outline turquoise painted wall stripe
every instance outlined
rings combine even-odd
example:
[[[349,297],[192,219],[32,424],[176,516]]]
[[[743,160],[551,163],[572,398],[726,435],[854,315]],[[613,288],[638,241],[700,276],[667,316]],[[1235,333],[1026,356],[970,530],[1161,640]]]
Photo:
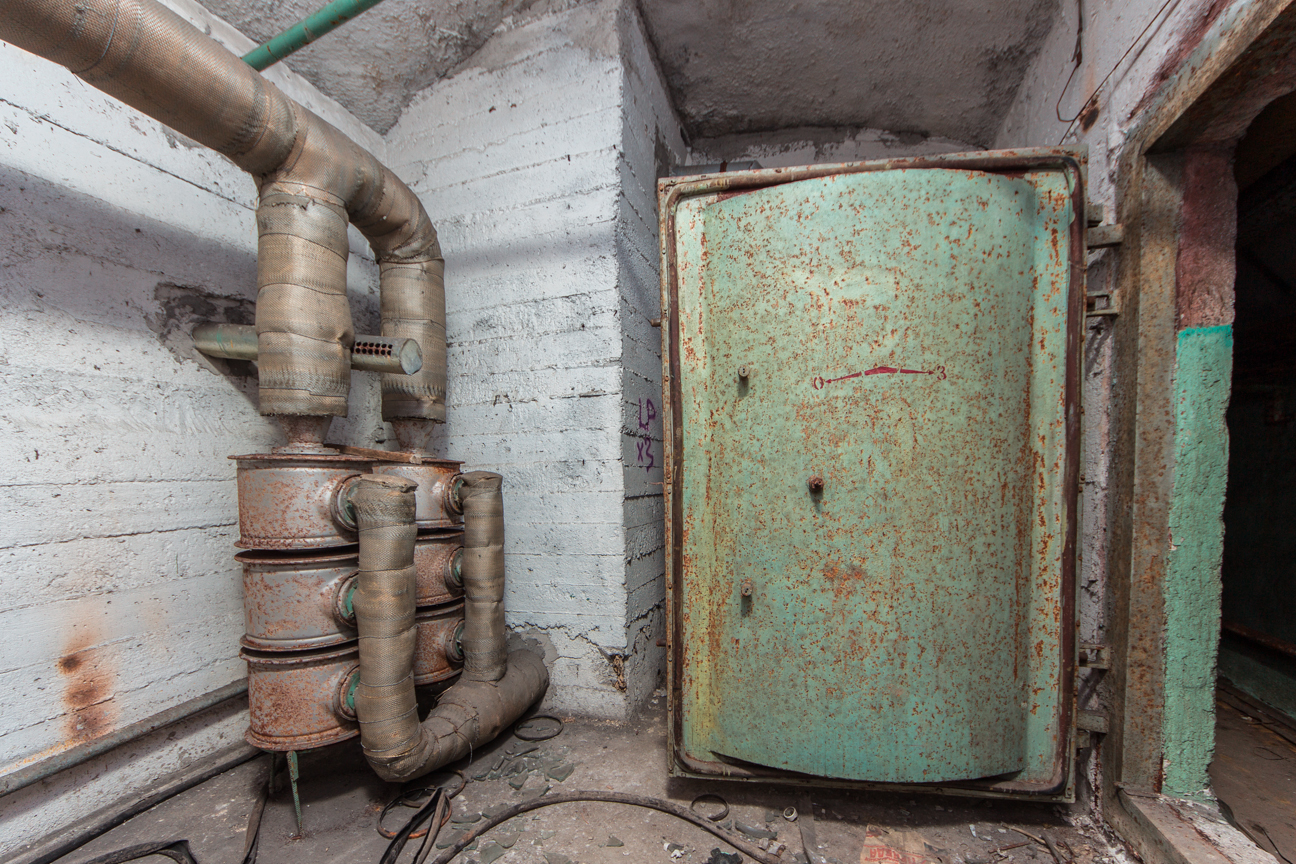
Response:
[[[1163,727],[1165,768],[1163,793],[1182,797],[1203,797],[1209,782],[1207,771],[1214,745],[1214,689],[1219,630],[1223,536],[1222,516],[1228,469],[1228,432],[1224,416],[1229,402],[1233,347],[1232,327],[1228,325],[1204,328],[1188,328],[1178,333],[1175,384],[1176,430],[1174,444],[1174,481],[1170,512],[1170,548],[1165,590],[1166,639],[1165,708]]]

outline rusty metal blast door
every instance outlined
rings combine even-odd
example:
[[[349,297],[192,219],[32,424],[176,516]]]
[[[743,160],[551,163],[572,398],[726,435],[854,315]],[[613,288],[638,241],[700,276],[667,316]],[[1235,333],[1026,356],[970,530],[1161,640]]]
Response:
[[[661,185],[667,456],[672,770],[678,774],[762,778],[796,775],[837,783],[928,784],[965,793],[1066,799],[1072,795],[1075,516],[1078,485],[1079,356],[1083,317],[1083,155],[1069,150],[1034,150],[674,179]]]

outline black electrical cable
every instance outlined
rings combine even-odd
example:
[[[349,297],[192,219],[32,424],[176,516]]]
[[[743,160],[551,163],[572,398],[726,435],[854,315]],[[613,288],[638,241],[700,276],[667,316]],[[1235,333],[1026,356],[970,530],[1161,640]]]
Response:
[[[690,805],[690,810],[696,812],[696,805],[700,802],[706,800],[713,800],[719,802],[723,809],[716,815],[709,815],[705,817],[713,822],[721,822],[730,812],[730,808],[726,801],[719,795],[712,793],[705,793],[695,798]]]
[[[1108,81],[1134,49],[1139,45],[1142,38],[1161,17],[1163,12],[1176,0],[1166,0],[1162,5],[1112,68],[1107,73],[1085,102],[1080,111],[1070,120],[1067,128],[1059,140],[1058,145],[1062,143],[1071,132],[1076,121],[1084,113],[1084,109],[1096,100]],[[1072,72],[1072,76],[1079,65],[1078,61]],[[1060,106],[1061,94],[1057,105]],[[1059,116],[1058,120],[1064,120]]]
[[[540,741],[549,740],[560,735],[564,728],[562,720],[551,715],[537,714],[518,723],[513,730],[515,737],[525,741]],[[553,728],[547,728],[535,721],[548,721],[557,726]]]
[[[440,824],[448,813],[448,798],[438,786],[426,803],[394,837],[381,858],[379,864],[396,864],[406,844],[418,828],[426,822],[430,822],[429,828],[423,836],[423,842],[417,854],[418,860],[423,860],[440,830]]]
[[[275,778],[275,763],[274,754],[270,753],[265,781],[261,786],[255,805],[249,814],[248,821],[245,831],[245,849],[241,864],[256,864],[259,850],[260,835],[263,816],[266,805],[271,794]]]
[[[386,839],[393,839],[399,834],[384,827],[384,820],[395,807],[400,806],[418,809],[424,806],[423,796],[434,795],[437,790],[444,792],[447,800],[455,798],[466,786],[467,779],[460,771],[450,771],[450,773],[458,777],[460,781],[459,785],[451,791],[437,785],[426,785],[407,788],[385,805],[378,818],[377,832]],[[427,832],[416,832],[410,835],[409,839],[421,839]]]
[[[625,793],[597,791],[578,791],[544,796],[514,805],[483,821],[442,852],[432,864],[447,864],[468,845],[488,830],[522,813],[558,804],[582,802],[617,803],[657,810],[695,825],[762,864],[786,864],[785,860],[728,832],[687,808],[665,800]],[[395,864],[395,857],[384,856],[379,864]]]
[[[414,864],[424,864],[433,847],[440,830],[449,819],[450,815],[449,797],[440,794],[440,802],[435,810],[428,829],[414,859]]]

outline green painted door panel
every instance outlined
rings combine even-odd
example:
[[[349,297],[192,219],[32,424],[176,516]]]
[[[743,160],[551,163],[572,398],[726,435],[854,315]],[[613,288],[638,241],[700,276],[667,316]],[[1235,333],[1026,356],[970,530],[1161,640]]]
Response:
[[[880,783],[945,782],[1002,776],[1050,776],[1058,752],[1062,633],[1063,483],[1071,191],[1063,171],[1008,174],[928,168],[834,175],[691,202],[677,236],[683,484],[681,638],[681,723],[684,750],[693,758]]]

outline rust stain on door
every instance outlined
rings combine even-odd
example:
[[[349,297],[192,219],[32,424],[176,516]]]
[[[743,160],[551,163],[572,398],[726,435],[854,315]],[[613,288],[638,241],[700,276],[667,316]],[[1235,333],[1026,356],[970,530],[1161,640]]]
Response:
[[[1076,177],[1065,169],[1001,172],[952,166],[842,173],[681,203],[675,215],[670,364],[672,459],[681,475],[670,485],[672,518],[673,691],[679,756],[693,765],[723,764],[716,774],[766,767],[831,778],[885,783],[966,781],[991,777],[1026,787],[1056,785],[1069,731],[1069,584],[1073,538],[1075,351]]]

